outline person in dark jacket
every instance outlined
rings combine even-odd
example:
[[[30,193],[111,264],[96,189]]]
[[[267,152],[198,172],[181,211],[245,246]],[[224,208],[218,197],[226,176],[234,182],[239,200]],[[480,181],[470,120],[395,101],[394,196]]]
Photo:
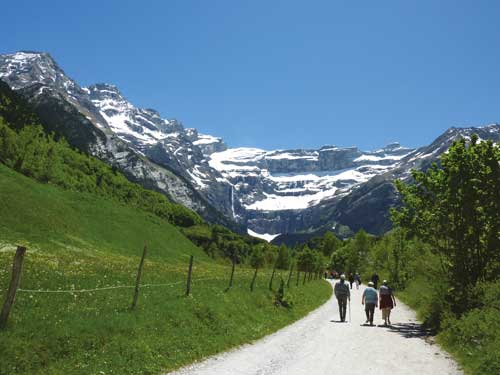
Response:
[[[376,289],[378,288],[378,284],[379,280],[380,279],[378,274],[376,272],[372,275],[371,280],[373,283],[374,285],[372,286]]]
[[[350,284],[350,288],[352,291],[352,287],[355,280],[353,273],[352,272],[350,273],[349,274],[348,280]]]
[[[359,273],[357,272],[356,272],[354,277],[356,285],[356,288],[359,289],[359,285],[361,284],[361,277]]]
[[[334,293],[337,299],[339,307],[340,317],[340,322],[345,322],[347,305],[347,301],[350,300],[350,290],[348,286],[345,282],[345,275],[342,274],[340,277],[340,281],[336,282],[334,289]]]

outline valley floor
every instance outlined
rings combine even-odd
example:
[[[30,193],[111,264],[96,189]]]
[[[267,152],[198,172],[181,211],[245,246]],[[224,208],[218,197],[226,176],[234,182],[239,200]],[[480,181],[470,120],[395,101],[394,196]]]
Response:
[[[452,358],[432,342],[417,320],[414,311],[398,301],[397,307],[392,312],[392,327],[382,327],[380,310],[376,311],[375,327],[364,326],[365,316],[361,300],[363,288],[352,291],[351,312],[351,323],[339,323],[338,305],[334,297],[307,317],[251,345],[246,345],[236,350],[212,357],[205,361],[184,368],[169,375],[226,375],[285,374],[290,375],[313,374],[317,375],[343,373],[354,375],[400,374],[409,375],[435,374],[448,375],[458,375],[463,373]]]

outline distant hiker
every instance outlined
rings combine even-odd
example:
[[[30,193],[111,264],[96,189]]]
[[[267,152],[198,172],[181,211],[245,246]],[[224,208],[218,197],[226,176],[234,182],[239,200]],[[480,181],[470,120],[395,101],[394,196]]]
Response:
[[[350,288],[352,291],[352,287],[355,280],[353,273],[351,273],[353,272],[349,273],[349,277],[348,278],[350,284]]]
[[[380,299],[380,303],[379,305],[382,312],[382,318],[384,321],[384,325],[391,325],[390,317],[391,311],[396,305],[396,301],[391,288],[389,288],[387,284],[387,280],[383,280],[383,283],[379,291]]]
[[[326,270],[324,273],[324,279],[328,279],[328,273]]]
[[[372,286],[376,289],[378,288],[379,276],[376,272],[372,275],[371,280],[373,283],[374,285]]]
[[[345,322],[347,305],[348,298],[350,301],[350,291],[348,286],[345,282],[345,276],[346,275],[342,274],[339,281],[335,284],[334,291],[336,297],[338,302],[341,322]]]
[[[359,288],[360,283],[361,285],[361,279],[360,274],[356,272],[354,277],[356,285],[356,289],[358,290]]]
[[[362,305],[365,305],[365,311],[367,320],[366,320],[365,324],[369,324],[373,327],[373,320],[375,308],[378,304],[378,297],[376,289],[374,287],[374,282],[370,281],[367,288],[364,291],[362,297]]]

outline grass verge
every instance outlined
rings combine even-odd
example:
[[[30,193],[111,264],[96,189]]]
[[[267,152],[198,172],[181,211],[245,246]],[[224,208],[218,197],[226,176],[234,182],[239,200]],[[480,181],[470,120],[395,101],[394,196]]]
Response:
[[[398,294],[398,298],[417,311],[418,318],[432,326],[439,320],[440,325],[436,340],[443,348],[454,356],[467,375],[500,375],[500,282],[480,284],[476,291],[478,307],[469,311],[459,318],[447,312],[438,281],[433,281],[421,276],[411,281],[406,289]]]

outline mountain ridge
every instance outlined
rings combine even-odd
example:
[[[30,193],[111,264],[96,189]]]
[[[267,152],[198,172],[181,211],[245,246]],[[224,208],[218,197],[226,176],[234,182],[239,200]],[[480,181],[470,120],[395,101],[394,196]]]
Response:
[[[164,118],[154,109],[136,107],[124,97],[117,86],[105,82],[82,87],[68,77],[49,54],[24,51],[7,55],[0,55],[0,77],[34,104],[47,124],[62,124],[48,129],[67,138],[72,145],[117,166],[130,178],[148,187],[165,193],[172,199],[198,212],[208,220],[247,228],[253,235],[276,236],[282,233],[305,232],[328,226],[332,229],[347,227],[354,231],[362,228],[374,234],[380,234],[391,228],[387,210],[399,202],[391,180],[409,178],[411,168],[423,168],[438,160],[456,138],[478,132],[481,138],[498,140],[500,126],[496,124],[478,128],[450,128],[429,145],[418,148],[405,148],[396,141],[374,151],[361,151],[356,146],[346,147],[326,145],[316,149],[264,150],[250,147],[229,148],[220,137],[198,133],[196,129],[186,128],[177,120]],[[55,116],[60,122],[52,121]]]

